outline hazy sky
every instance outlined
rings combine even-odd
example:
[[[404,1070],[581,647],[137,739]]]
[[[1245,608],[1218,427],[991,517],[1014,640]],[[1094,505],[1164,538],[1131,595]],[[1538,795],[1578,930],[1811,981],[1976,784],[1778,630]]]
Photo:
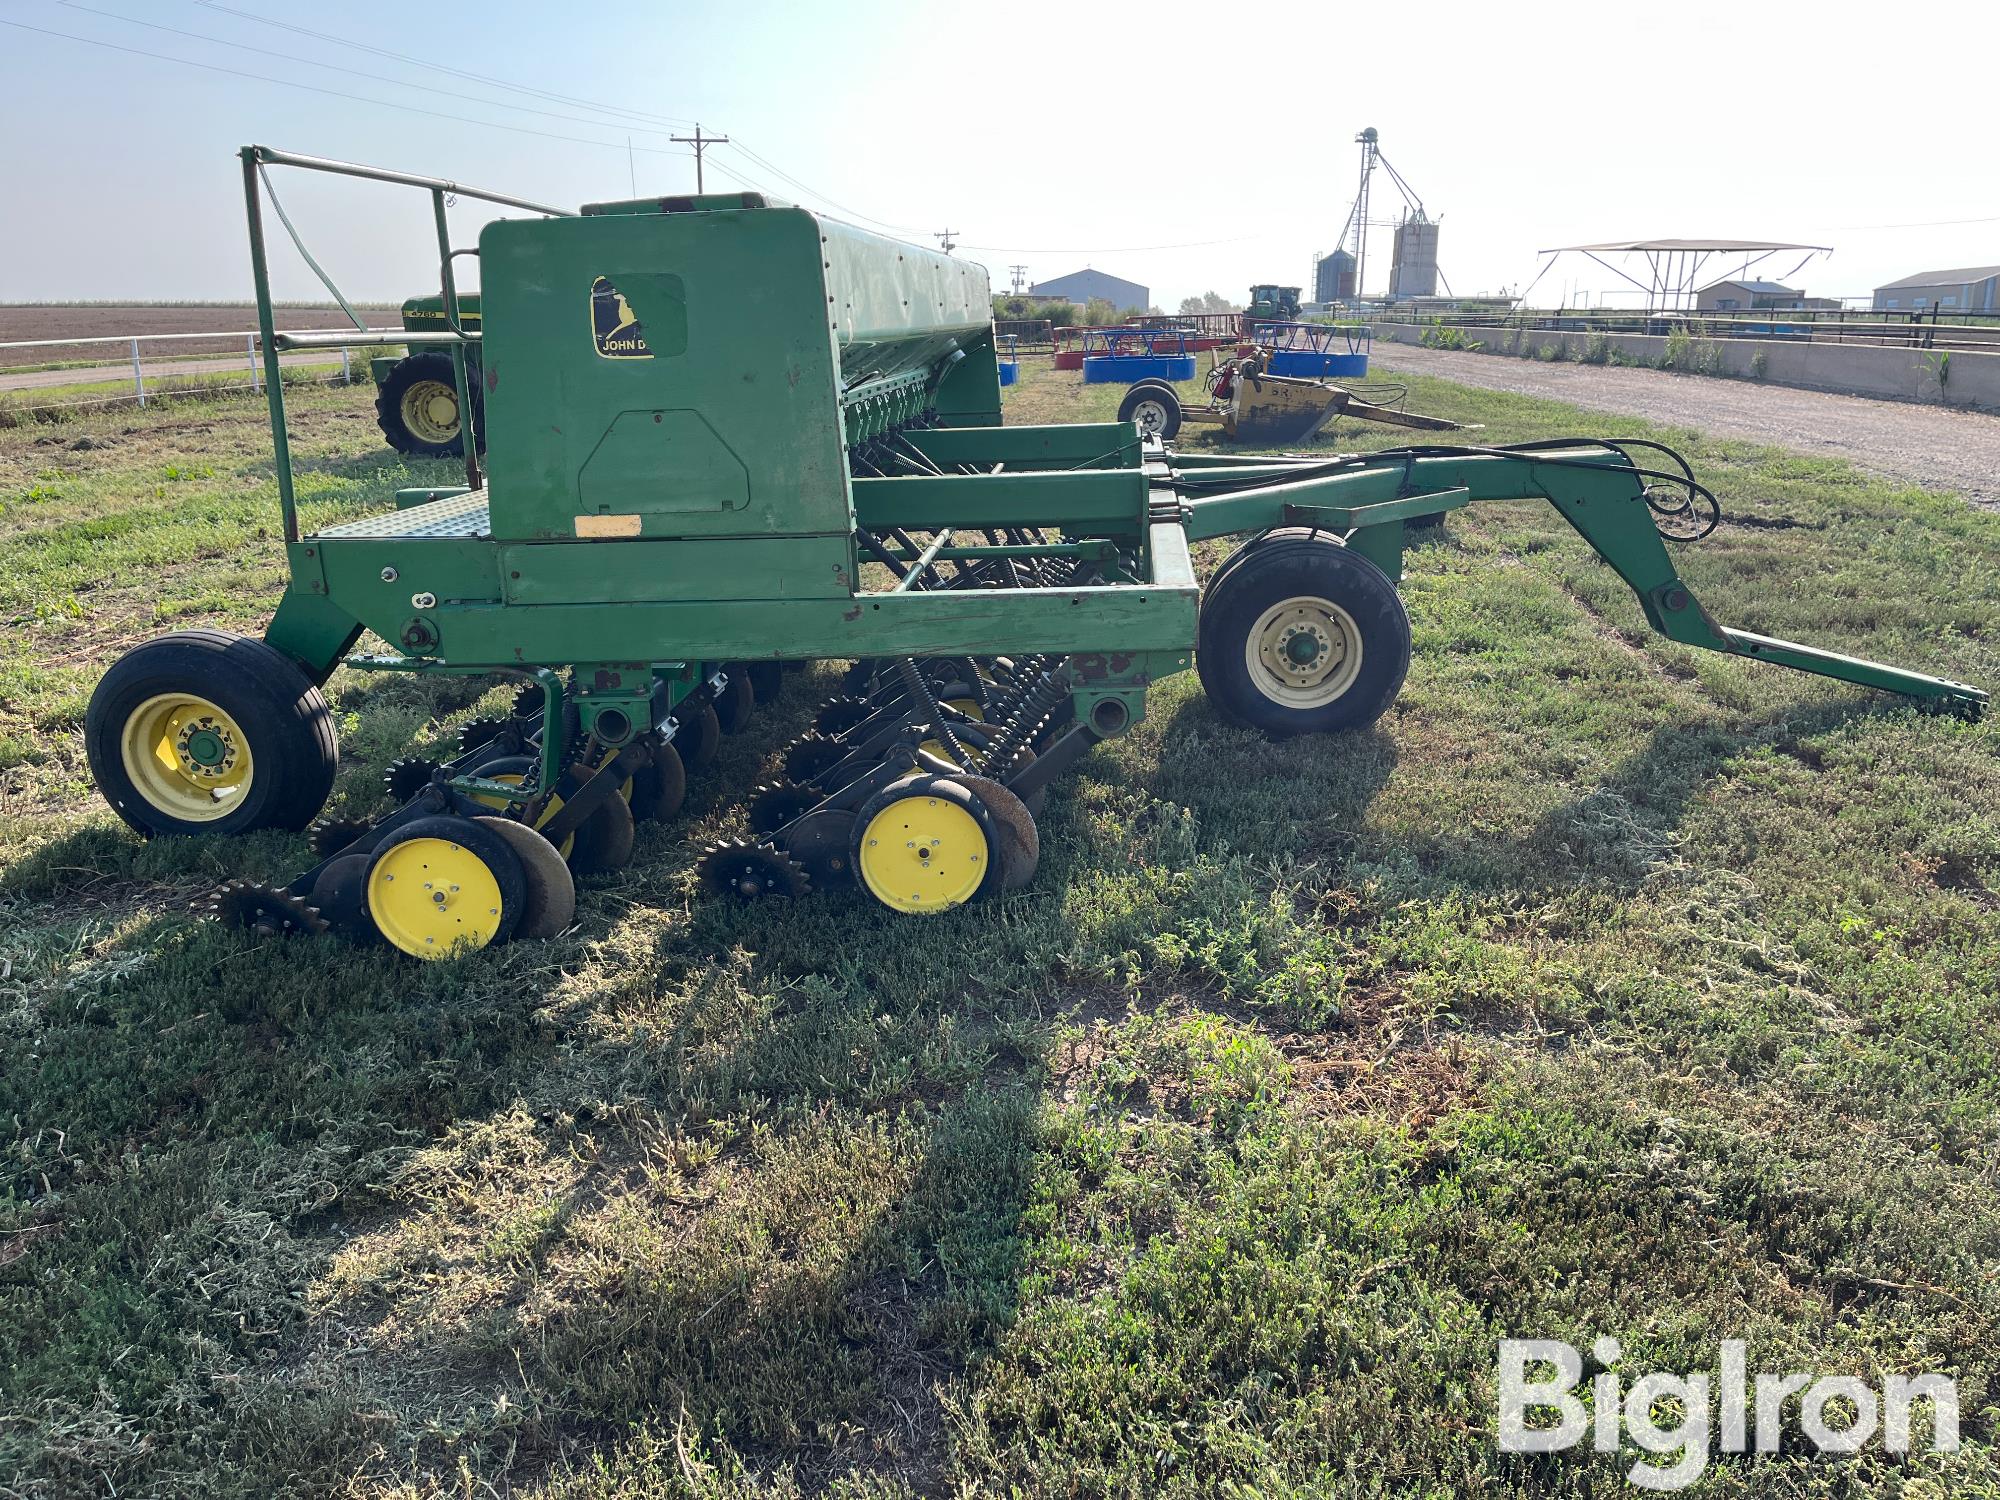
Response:
[[[1002,288],[1015,261],[1040,280],[1092,265],[1147,285],[1161,307],[1210,288],[1240,300],[1251,281],[1305,282],[1313,253],[1331,249],[1350,208],[1361,126],[1378,128],[1384,152],[1442,221],[1440,266],[1458,293],[1523,286],[1548,245],[1643,236],[1768,237],[1834,246],[1791,280],[1817,295],[1862,295],[1880,281],[1936,267],[2000,262],[2000,174],[1993,169],[1993,101],[1973,80],[2000,46],[2000,5],[1604,4],[1199,5],[853,0],[828,4],[384,0],[0,0],[0,299],[237,298],[249,291],[236,146],[252,141],[438,175],[556,203],[693,188],[693,160],[666,138],[694,119],[740,143],[711,152],[710,189],[738,179],[911,239],[948,226]],[[319,258],[350,295],[390,299],[437,283],[422,195],[284,173],[279,191]],[[1620,286],[1609,273],[1578,259],[1543,279],[1536,303]],[[274,268],[281,296],[313,297],[317,285],[287,248]],[[1370,291],[1387,279],[1388,230],[1371,249]],[[383,53],[445,58],[470,79]],[[382,50],[364,51],[250,18],[285,23]],[[1400,201],[1378,176],[1378,217]],[[457,220],[469,245],[480,215],[461,208]]]

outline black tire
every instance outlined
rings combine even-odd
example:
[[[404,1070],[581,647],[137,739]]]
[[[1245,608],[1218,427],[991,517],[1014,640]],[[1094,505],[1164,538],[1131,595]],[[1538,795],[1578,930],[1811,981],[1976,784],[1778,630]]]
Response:
[[[475,856],[492,874],[501,896],[496,931],[483,947],[506,942],[516,927],[526,903],[526,877],[519,859],[507,841],[474,818],[443,815],[414,819],[386,836],[372,854],[364,890],[364,901],[375,891],[378,868],[397,847],[418,839],[447,840]],[[444,957],[450,950],[441,948],[433,953],[403,945],[383,922],[370,900],[370,918],[379,933],[399,949],[418,957]]]
[[[701,771],[714,761],[720,744],[722,731],[714,706],[705,701],[690,709],[685,703],[674,713],[676,731],[672,742],[679,753],[685,768],[690,771]]]
[[[1182,423],[1182,409],[1177,393],[1163,382],[1145,381],[1133,385],[1121,401],[1117,414],[1119,422],[1138,421],[1145,435],[1170,440],[1177,435]]]
[[[634,775],[630,784],[630,808],[636,818],[665,822],[678,814],[686,799],[686,772],[680,755],[671,742],[660,741],[655,744],[653,761]]]
[[[164,636],[137,646],[116,661],[94,690],[86,715],[86,748],[94,780],[111,807],[140,834],[239,834],[262,828],[303,829],[319,814],[330,792],[339,755],[333,721],[324,696],[293,661],[262,640],[211,630],[193,630]],[[248,779],[227,812],[211,817],[149,798],[127,769],[124,750],[128,724],[151,703],[176,695],[191,695],[212,704],[235,722],[249,753]],[[220,804],[221,790],[207,794]]]
[[[782,693],[785,664],[774,661],[760,661],[747,664],[747,673],[758,703],[764,705],[775,703]]]
[[[430,457],[462,457],[462,422],[448,439],[437,433],[425,434],[413,429],[406,413],[406,398],[414,400],[416,387],[441,385],[449,390],[456,405],[456,380],[453,360],[449,354],[430,352],[411,355],[392,367],[378,389],[376,404],[378,426],[391,447],[406,455]],[[468,372],[474,427],[483,452],[483,397],[475,369]]]
[[[725,668],[726,678],[725,686],[716,697],[714,706],[721,732],[728,735],[739,733],[748,726],[756,703],[756,696],[749,677],[741,663],[728,663]]]
[[[636,826],[632,809],[622,797],[613,794],[597,805],[576,828],[573,844],[567,856],[570,867],[577,874],[599,873],[622,869],[630,863],[635,848]],[[586,784],[596,773],[587,767],[573,766],[568,775]]]
[[[1411,645],[1408,615],[1392,581],[1373,562],[1330,538],[1289,533],[1266,536],[1245,545],[1219,569],[1203,595],[1198,624],[1197,671],[1209,700],[1227,721],[1277,737],[1360,728],[1375,721],[1391,705],[1407,674]],[[1299,662],[1296,678],[1268,664],[1279,660],[1271,643],[1295,637],[1320,648],[1320,659]],[[1255,669],[1250,660],[1253,638],[1265,642]],[[1309,601],[1282,612],[1292,600]],[[1358,648],[1358,664],[1345,666]]]

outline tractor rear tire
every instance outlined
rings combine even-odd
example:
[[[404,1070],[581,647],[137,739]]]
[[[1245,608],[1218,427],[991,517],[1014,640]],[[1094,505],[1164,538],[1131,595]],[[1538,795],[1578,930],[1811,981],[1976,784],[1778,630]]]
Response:
[[[463,421],[459,412],[453,359],[448,354],[429,352],[411,355],[393,366],[380,385],[376,402],[378,425],[392,448],[407,455],[425,457],[462,457]],[[483,401],[475,371],[468,371],[475,430],[483,452]]]
[[[1178,395],[1169,384],[1158,381],[1141,381],[1132,386],[1121,401],[1117,415],[1120,422],[1137,421],[1144,435],[1169,441],[1176,436],[1182,424],[1182,410]]]
[[[1375,563],[1330,538],[1287,531],[1251,541],[1219,569],[1203,595],[1198,624],[1197,671],[1208,698],[1225,720],[1278,737],[1360,728],[1374,722],[1392,704],[1407,674],[1411,649],[1410,620],[1393,583]]]
[[[318,815],[330,792],[339,755],[333,721],[324,695],[292,660],[260,639],[204,629],[174,633],[140,644],[116,661],[94,690],[86,715],[86,748],[93,779],[113,809],[140,834],[241,834],[262,828],[303,829]]]

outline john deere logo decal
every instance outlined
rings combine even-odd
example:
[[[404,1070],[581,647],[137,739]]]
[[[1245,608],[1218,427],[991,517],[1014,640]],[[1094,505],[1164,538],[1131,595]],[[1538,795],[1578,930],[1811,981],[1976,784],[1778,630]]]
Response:
[[[597,277],[593,284],[591,296],[592,324],[596,349],[600,356],[616,359],[647,359],[653,357],[645,339],[644,330],[626,299],[605,277]]]

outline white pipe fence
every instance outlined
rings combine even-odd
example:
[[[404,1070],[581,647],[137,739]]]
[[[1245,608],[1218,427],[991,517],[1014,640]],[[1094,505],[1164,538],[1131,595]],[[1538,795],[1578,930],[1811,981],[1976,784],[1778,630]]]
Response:
[[[33,395],[38,386],[0,386],[0,399],[40,408],[107,405],[133,400],[143,409],[158,389],[149,392],[142,345],[194,341],[220,343],[242,338],[248,366],[250,392],[263,391],[263,369],[256,330],[99,336],[0,342],[0,358],[9,350],[76,348],[91,346],[121,349],[129,354],[132,391],[101,397],[76,397],[53,401],[37,401]],[[72,384],[110,384],[110,380],[89,380],[91,373],[111,366],[83,366],[73,370],[23,371],[0,361],[0,380],[11,373],[47,373],[51,387]],[[357,336],[379,337],[383,344],[400,344],[406,330],[399,328],[371,328],[355,331]],[[340,375],[334,383],[349,384],[354,376],[350,349],[340,350]],[[218,355],[213,363],[218,371],[228,368],[230,356]],[[214,385],[217,390],[245,389],[240,385]],[[303,333],[317,330],[277,330],[281,333]],[[206,372],[182,371],[178,374],[188,376]],[[74,380],[59,378],[68,376],[84,377]]]

